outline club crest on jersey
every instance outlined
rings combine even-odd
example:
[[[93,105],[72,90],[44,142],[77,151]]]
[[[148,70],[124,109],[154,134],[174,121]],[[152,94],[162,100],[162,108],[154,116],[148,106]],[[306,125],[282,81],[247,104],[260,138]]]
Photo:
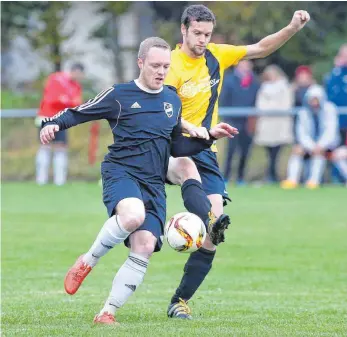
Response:
[[[164,105],[164,110],[168,117],[171,118],[173,115],[173,105],[170,103],[165,102],[163,103]]]

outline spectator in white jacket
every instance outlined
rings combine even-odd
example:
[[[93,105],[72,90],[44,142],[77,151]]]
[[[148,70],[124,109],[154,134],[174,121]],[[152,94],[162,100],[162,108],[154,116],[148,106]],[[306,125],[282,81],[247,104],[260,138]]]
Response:
[[[272,183],[278,183],[277,164],[280,153],[284,145],[293,143],[293,120],[291,116],[284,113],[293,107],[293,93],[286,76],[282,69],[276,65],[268,65],[262,74],[263,82],[258,92],[256,100],[256,107],[260,110],[271,113],[271,111],[284,111],[283,115],[265,115],[258,117],[256,124],[255,143],[260,146],[264,146],[268,155],[267,182]]]
[[[313,189],[318,187],[321,181],[324,172],[326,160],[326,154],[336,149],[339,144],[340,139],[338,127],[338,112],[336,106],[331,102],[327,101],[324,89],[318,85],[312,85],[308,90],[305,96],[303,108],[299,110],[296,125],[297,143],[294,147],[288,165],[287,180],[283,181],[281,187],[288,189],[295,188],[299,181],[304,157],[309,157],[311,162],[309,177],[306,183],[306,186]]]

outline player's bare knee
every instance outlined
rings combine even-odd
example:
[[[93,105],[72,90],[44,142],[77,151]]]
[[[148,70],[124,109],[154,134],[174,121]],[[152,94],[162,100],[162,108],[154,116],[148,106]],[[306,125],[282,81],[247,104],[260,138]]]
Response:
[[[139,199],[135,198],[127,198],[120,201],[116,208],[117,215],[119,216],[123,227],[128,231],[132,232],[141,226],[145,219],[145,210],[143,202]]]

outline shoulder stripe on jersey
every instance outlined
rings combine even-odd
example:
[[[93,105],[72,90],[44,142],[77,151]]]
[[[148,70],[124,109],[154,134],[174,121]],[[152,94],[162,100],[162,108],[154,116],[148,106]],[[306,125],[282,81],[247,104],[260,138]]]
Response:
[[[215,80],[213,81],[218,81],[218,84],[212,86],[211,89],[211,96],[209,100],[209,103],[204,120],[202,122],[202,126],[206,127],[209,130],[211,126],[212,119],[213,113],[218,97],[218,90],[220,78],[220,68],[218,60],[215,57],[209,50],[206,50],[205,55],[206,62],[206,66],[207,66],[210,78],[210,81]]]
[[[172,90],[177,93],[177,88],[171,85],[164,85],[167,87],[171,90]]]
[[[92,106],[93,106],[98,103],[111,92],[114,90],[114,87],[111,87],[101,92],[93,99],[89,100],[85,103],[81,105],[77,108],[77,111],[81,111]]]

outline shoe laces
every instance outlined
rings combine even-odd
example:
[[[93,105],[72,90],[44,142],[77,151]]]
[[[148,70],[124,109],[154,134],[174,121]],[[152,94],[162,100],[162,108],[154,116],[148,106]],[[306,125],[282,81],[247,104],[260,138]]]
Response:
[[[81,281],[81,280],[84,276],[85,272],[90,268],[87,264],[83,264],[73,275],[73,279],[76,281]]]
[[[179,298],[179,302],[180,310],[189,315],[191,314],[191,310],[187,304],[187,302],[181,298]]]

